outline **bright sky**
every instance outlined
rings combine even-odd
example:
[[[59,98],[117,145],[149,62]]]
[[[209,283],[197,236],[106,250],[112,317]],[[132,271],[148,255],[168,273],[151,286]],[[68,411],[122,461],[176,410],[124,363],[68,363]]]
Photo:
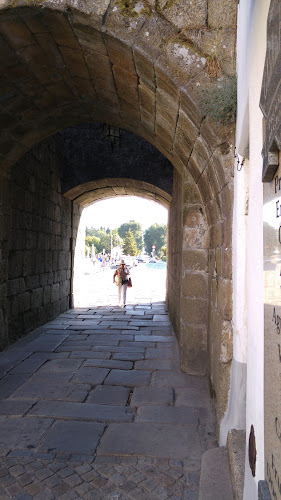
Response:
[[[92,228],[108,227],[112,229],[118,228],[122,224],[131,220],[141,223],[144,230],[155,223],[160,224],[167,224],[168,210],[158,203],[145,199],[133,196],[128,196],[124,197],[118,197],[104,200],[97,202],[83,210],[83,220],[85,216],[87,228]]]

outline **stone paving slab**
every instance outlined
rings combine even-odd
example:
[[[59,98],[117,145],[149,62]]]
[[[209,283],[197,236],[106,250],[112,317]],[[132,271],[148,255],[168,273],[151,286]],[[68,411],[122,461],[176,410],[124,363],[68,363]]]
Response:
[[[155,314],[153,317],[153,321],[159,322],[163,322],[162,321],[167,323],[170,324],[169,318],[168,314]]]
[[[43,338],[46,336],[52,336],[53,340],[55,340],[56,336],[62,336],[64,339],[65,335],[67,339],[70,335],[74,334],[76,332],[70,332],[72,331],[66,332],[66,329],[60,328],[61,329],[55,328],[49,328],[51,329],[44,330],[41,336]]]
[[[40,373],[46,373],[46,374],[50,373],[67,372],[71,372],[75,373],[79,368],[80,367],[82,362],[81,360],[69,359],[61,359],[57,360],[51,360],[46,362],[38,371]]]
[[[152,376],[151,385],[158,387],[168,387],[187,388],[185,387],[191,388],[198,383],[202,386],[202,378],[193,376],[187,375],[179,371],[156,371]]]
[[[33,406],[34,402],[20,401],[19,401],[4,400],[0,401],[0,416],[22,416],[27,413],[29,409]]]
[[[154,348],[150,348],[146,349],[146,352],[145,359],[155,359],[159,358],[164,360],[165,359],[170,359],[175,357],[171,351],[171,350],[164,348],[163,350],[162,346],[160,347]]]
[[[88,339],[84,341],[85,343],[85,347],[88,343],[88,345],[109,345],[118,346],[118,342],[124,338],[125,337],[119,338],[120,336],[116,335],[114,339],[114,334],[110,335],[108,332],[106,335],[101,335],[99,331],[95,336],[92,331],[90,331],[86,332],[90,335],[91,335]],[[128,339],[126,335],[126,340],[129,341],[129,340],[133,340],[133,338],[130,334]]]
[[[172,336],[161,336],[151,335],[149,338],[150,342],[167,342],[171,343],[175,342],[175,338]],[[144,336],[140,335],[135,335],[135,341],[138,342],[146,341],[148,339]]]
[[[96,345],[97,342],[106,341],[119,341],[124,339],[124,335],[117,333],[108,330],[106,334],[89,334],[89,335],[86,342],[91,342]],[[133,335],[131,335],[131,331],[130,333],[125,334],[125,340],[129,341],[133,341],[134,339]]]
[[[79,402],[84,401],[87,396],[91,386],[87,384],[77,384],[65,383],[55,380],[48,379],[47,383],[43,385],[42,380],[32,381],[27,381],[12,394],[11,398],[19,400],[37,400],[42,399],[57,400]]]
[[[30,377],[30,374],[19,374],[15,375],[7,375],[1,379],[0,384],[0,399],[4,399],[9,397],[13,392],[23,385],[26,380]]]
[[[110,370],[109,369],[92,367],[83,367],[79,369],[79,370],[72,380],[74,383],[81,384],[87,383],[93,385],[95,385],[103,383]]]
[[[133,363],[128,361],[116,360],[111,359],[107,360],[95,359],[87,359],[83,364],[83,366],[92,366],[110,368],[122,369],[127,370],[131,370],[133,367]]]
[[[89,324],[85,325],[81,324],[81,325],[74,324],[67,326],[67,332],[72,330],[76,331],[80,331],[84,333],[87,331],[93,331],[98,329],[101,330],[105,329],[106,331],[107,327],[106,325],[99,325],[100,321],[90,325]],[[90,328],[91,325],[91,330]]]
[[[165,406],[172,405],[174,401],[174,392],[172,388],[163,388],[143,387],[139,387],[134,389],[131,401],[131,406],[156,405],[160,405]]]
[[[50,334],[46,334],[44,330],[43,330],[41,334],[42,335],[37,336],[35,339],[28,343],[28,346],[31,347],[36,344],[47,343],[51,343],[56,344],[64,340],[69,336],[67,332],[64,331],[60,336],[59,339],[57,335]]]
[[[139,407],[135,422],[146,422],[170,424],[195,425],[194,426],[198,425],[199,412],[193,408],[181,407],[173,407],[153,406],[149,407],[148,406],[144,407]]]
[[[55,354],[66,353],[70,354],[71,353],[74,351],[76,352],[80,351],[84,351],[92,348],[92,345],[81,345],[79,344],[74,346],[70,344],[71,345],[67,344],[69,345],[64,345],[56,350]],[[108,351],[108,348],[107,349]]]
[[[114,330],[114,334],[118,334],[122,335],[122,338],[128,339],[129,337],[127,336],[132,335],[134,335],[135,331],[138,331],[139,333],[139,328],[131,327],[130,330],[127,326],[126,330],[122,329],[117,329],[117,327],[113,329],[112,330],[110,326],[109,333],[112,333]]]
[[[76,403],[56,401],[40,401],[34,405],[28,414],[33,416],[50,417],[69,419],[104,422],[131,422],[134,416],[134,412],[132,408],[124,406],[115,406],[86,403]]]
[[[85,320],[73,319],[71,320],[65,321],[62,323],[68,325],[67,329],[71,329],[72,326],[78,327],[83,326],[92,326],[101,324],[101,321],[103,320],[97,319]]]
[[[96,319],[102,319],[104,316],[100,314],[94,313],[95,312],[88,311],[87,313],[78,315],[77,318],[80,319],[87,319],[91,318]]]
[[[74,342],[69,341],[62,344],[57,350],[57,352],[67,347],[69,348],[69,347],[76,350],[78,349],[82,350],[83,349],[84,351],[91,348],[101,345],[107,346],[107,350],[109,346],[116,347],[119,345],[119,341],[117,338],[116,340],[111,338],[109,334],[105,337],[101,338],[89,337],[88,339],[80,341],[76,340],[72,341]]]
[[[150,337],[146,337],[146,341],[145,341],[144,337],[142,342],[139,342],[141,348],[142,347],[144,348],[149,347],[155,347],[155,342],[149,341],[147,340],[151,338]],[[136,344],[135,344],[132,342],[124,341],[120,341],[119,346],[124,347],[134,347],[136,350]]]
[[[63,330],[65,334],[66,333],[65,330],[66,330],[68,325],[67,324],[63,325],[61,320],[58,322],[52,322],[48,323],[45,325],[46,329],[57,330]]]
[[[110,405],[119,405],[123,406],[126,405],[130,394],[130,389],[126,387],[118,386],[111,386],[97,385],[95,389],[90,392],[87,399],[87,403],[92,403]]]
[[[189,388],[188,389],[184,388],[177,388],[175,391],[175,405],[178,406],[202,407],[210,407],[210,400],[207,393],[197,389]]]
[[[25,417],[21,418],[0,419],[0,424],[1,446],[5,447],[8,449],[13,449],[36,448],[44,435],[53,423],[54,420],[49,418],[31,417]]]
[[[36,371],[44,362],[44,360],[37,359],[28,359],[23,361],[16,366],[11,370],[7,373],[11,374],[32,373]]]
[[[110,351],[115,353],[120,352],[125,352],[140,353],[145,354],[145,347],[142,345],[137,345],[133,343],[129,343],[129,345],[127,346],[123,346],[119,344],[118,346],[110,346]],[[92,348],[95,352],[100,351],[104,351],[108,352],[109,348],[108,346],[104,346],[100,345],[98,346],[93,346],[93,348]]]
[[[104,430],[104,425],[100,423],[87,422],[81,421],[59,421],[54,423],[54,424],[43,440],[38,449],[42,451],[53,452],[61,451],[79,454],[87,454],[91,455],[95,452],[101,436]]]
[[[139,331],[139,327],[133,326],[126,326],[122,324],[121,323],[121,322],[115,325],[113,324],[112,323],[109,327],[108,325],[109,330],[121,330],[126,331],[127,329],[127,334],[131,333],[131,334],[135,332],[133,331]]]
[[[176,368],[176,364],[173,360],[165,359],[152,359],[154,360],[150,360],[136,361],[135,365],[135,369],[152,370],[171,370]]]
[[[40,352],[35,352],[34,354],[33,352],[29,359],[41,359],[44,361],[55,359],[66,359],[69,357],[70,353],[68,352],[54,352],[50,353]]]
[[[76,335],[78,334],[72,332],[71,337],[69,334],[68,339],[69,342],[78,341],[83,341],[87,339],[88,337],[87,333],[86,335],[80,334]]]
[[[46,340],[42,338],[40,338],[31,342],[28,347],[33,352],[37,351],[46,352],[52,352],[57,348],[58,348],[63,341],[63,340],[69,337],[65,335],[64,337],[60,336],[59,335],[59,339],[57,335],[57,340]],[[25,350],[26,348],[23,344],[22,347],[18,347],[18,349],[22,349]]]
[[[173,329],[164,325],[163,326],[161,322],[161,326],[158,326],[154,325],[150,327],[151,331],[155,333],[157,336],[157,334],[166,335],[173,335]],[[141,330],[145,327],[140,327],[140,331],[143,331]],[[157,333],[158,332],[160,333]]]
[[[107,351],[108,352],[101,352],[103,351],[98,352],[95,350],[96,351],[86,350],[88,351],[83,351],[71,352],[70,357],[70,359],[74,359],[78,358],[89,359],[91,358],[96,359],[108,359],[111,357],[111,353]]]
[[[122,360],[135,361],[144,359],[144,354],[140,353],[128,352],[116,352],[118,353],[113,353],[112,358],[112,359],[117,360]]]
[[[9,351],[1,352],[0,355],[0,377],[2,377],[19,363],[26,359],[27,358],[32,354],[32,352],[24,351],[15,351],[7,350]]]
[[[127,311],[126,309],[125,314],[126,318],[128,316],[140,316],[140,317],[144,316],[145,312],[144,310],[131,310]]]
[[[149,336],[153,333],[152,332],[151,329],[150,329],[146,327],[139,327],[138,330],[138,334]],[[122,330],[121,333],[125,332],[125,330]]]
[[[55,382],[56,381],[61,383],[63,382],[65,383],[70,382],[73,377],[73,371],[67,371],[69,372],[64,371],[60,372],[50,372],[46,374],[47,373],[39,371],[35,373],[29,378],[29,382],[39,382],[43,385],[46,381],[46,380]]]
[[[153,319],[149,320],[150,319],[144,319],[140,320],[132,319],[134,320],[130,321],[129,326],[142,326],[149,327],[154,325]]]
[[[102,319],[104,320],[102,321],[109,321],[109,325],[113,323],[111,322],[126,322],[127,325],[129,316],[124,313],[123,315],[121,314],[112,313],[109,315],[104,315]]]
[[[105,379],[104,384],[109,385],[126,386],[130,387],[145,386],[149,385],[151,377],[151,372],[138,370],[139,371],[121,370],[117,370],[113,369]]]
[[[153,457],[167,457],[177,459],[186,459],[187,457],[191,459],[200,460],[201,454],[201,449],[199,437],[195,426],[189,426],[134,422],[131,424],[110,424],[106,430],[98,450],[98,455],[141,455]]]

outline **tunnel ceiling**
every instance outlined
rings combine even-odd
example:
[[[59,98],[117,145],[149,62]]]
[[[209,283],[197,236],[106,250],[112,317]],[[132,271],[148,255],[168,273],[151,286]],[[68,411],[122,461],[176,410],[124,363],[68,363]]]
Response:
[[[65,193],[77,186],[97,180],[110,179],[113,186],[113,179],[132,179],[152,184],[172,196],[173,168],[169,161],[152,145],[140,137],[118,128],[114,128],[105,124],[91,123],[66,129],[54,136],[58,152],[64,166],[62,174],[62,192]]]

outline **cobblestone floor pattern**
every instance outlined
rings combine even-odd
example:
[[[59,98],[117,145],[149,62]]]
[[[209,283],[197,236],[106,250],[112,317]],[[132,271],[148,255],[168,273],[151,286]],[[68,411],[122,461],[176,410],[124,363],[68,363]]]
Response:
[[[65,499],[195,500],[198,496],[201,456],[209,448],[216,446],[214,424],[206,379],[184,374],[180,371],[177,343],[170,324],[164,302],[130,305],[123,309],[113,306],[73,309],[35,331],[0,354],[0,448],[0,499],[28,500]]]

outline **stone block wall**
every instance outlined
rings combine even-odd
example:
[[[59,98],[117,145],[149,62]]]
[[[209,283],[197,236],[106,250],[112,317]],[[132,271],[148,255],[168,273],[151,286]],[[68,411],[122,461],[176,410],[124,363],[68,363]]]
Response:
[[[208,374],[212,394],[215,399],[218,421],[220,421],[225,412],[227,405],[233,349],[232,314],[232,222],[233,176],[233,154],[231,145],[232,131],[225,128],[225,138],[223,144],[214,136],[214,150],[206,151],[203,162],[202,138],[198,136],[187,168],[174,174],[174,188],[170,211],[169,232],[168,306],[171,319],[180,345],[181,367],[185,372],[193,374]]]
[[[211,228],[210,235],[210,243],[208,267],[209,279],[209,302],[208,323],[209,327],[208,338],[208,361],[210,382],[216,402],[218,421],[220,421],[226,410],[230,383],[230,373],[233,356],[232,302],[232,222],[233,176],[233,161],[231,151],[221,157],[220,161],[224,168],[225,180],[208,212],[208,221]],[[215,222],[212,218],[215,210],[215,205],[219,210],[221,215]],[[219,161],[213,163],[215,169],[219,170]]]
[[[181,361],[181,365],[184,371],[195,374],[206,373],[207,367],[207,340],[209,299],[208,288],[208,258],[210,238],[210,233],[206,217],[204,205],[197,186],[188,172],[185,171],[183,187],[183,234],[182,257],[182,280],[181,303],[180,343]]]
[[[5,346],[8,342],[8,314],[7,291],[8,269],[8,253],[9,232],[11,216],[10,213],[10,204],[11,196],[9,179],[0,176],[0,332],[1,344]]]
[[[205,209],[198,187],[190,173],[186,169],[181,176],[175,169],[173,195],[170,210],[168,242],[168,288],[167,292],[169,313],[180,347],[181,367],[185,372],[193,374],[205,374],[208,368],[207,351],[209,326],[208,321],[208,312],[210,307],[209,294],[209,274],[208,261],[210,241],[210,229],[208,225]]]
[[[1,346],[3,347],[25,333],[54,318],[63,311],[69,308],[71,271],[71,250],[72,228],[71,202],[61,195],[59,162],[53,139],[40,144],[27,153],[22,158],[13,168],[9,179],[1,179],[0,201],[1,205],[1,226],[6,229],[1,231],[0,250],[1,254],[0,267],[1,271],[0,300]]]
[[[73,203],[72,220],[73,234],[74,236],[72,242],[72,260],[73,278],[71,284],[71,307],[75,307],[75,295],[81,285],[81,278],[83,274],[85,257],[85,247],[86,225],[86,221],[84,216],[83,218],[83,206],[77,203]]]
[[[181,268],[182,260],[181,256],[182,248],[182,235],[183,231],[182,226],[182,195],[183,179],[176,169],[174,169],[173,188],[172,202],[171,203],[169,213],[167,241],[168,256],[167,277],[167,306],[169,311],[169,315],[176,334],[179,340],[181,309],[180,311],[181,302],[181,292],[182,282],[181,275],[182,273]]]

